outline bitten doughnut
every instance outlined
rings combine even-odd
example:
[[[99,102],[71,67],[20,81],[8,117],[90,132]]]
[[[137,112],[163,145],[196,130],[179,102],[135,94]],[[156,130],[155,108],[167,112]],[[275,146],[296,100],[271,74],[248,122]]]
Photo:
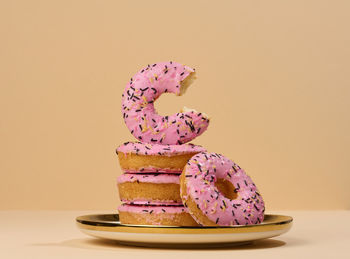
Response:
[[[191,68],[175,62],[163,62],[147,66],[131,78],[130,82],[126,86],[122,98],[122,111],[123,117],[128,128],[131,132],[138,140],[146,143],[163,144],[182,144],[190,141],[200,135],[207,129],[209,122],[208,117],[204,114],[191,109],[184,108],[183,112],[168,116],[162,116],[157,113],[154,107],[155,100],[163,93],[173,93],[177,95],[182,95],[193,81],[195,76],[195,71]]]
[[[182,171],[188,160],[194,155],[205,150],[203,147],[191,144],[175,145],[167,145],[151,144],[136,142],[126,142],[117,148],[117,152],[121,168],[124,172],[135,173],[152,173],[156,172],[171,173],[181,174]]]
[[[157,225],[180,226],[198,226],[198,225],[188,212],[184,206],[146,206],[130,205],[124,204],[118,207],[120,223],[124,224],[147,225]]]
[[[264,202],[257,188],[249,176],[236,164],[227,158],[219,154],[202,152],[191,158],[185,167],[180,177],[180,192],[184,205],[188,207],[189,212],[198,223],[204,226],[246,225],[262,223],[264,216],[265,211]]]
[[[128,173],[120,175],[117,179],[118,189],[120,198],[123,203],[145,205],[149,204],[158,205],[166,203],[173,205],[182,205],[182,201],[180,195],[179,175],[173,174],[131,174]]]

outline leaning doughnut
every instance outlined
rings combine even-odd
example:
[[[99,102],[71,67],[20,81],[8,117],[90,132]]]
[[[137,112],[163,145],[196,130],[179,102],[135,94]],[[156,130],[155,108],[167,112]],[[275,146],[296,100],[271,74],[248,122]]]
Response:
[[[206,226],[246,225],[262,223],[264,217],[264,210],[265,212],[264,202],[257,188],[249,176],[236,164],[227,158],[219,154],[202,152],[191,158],[185,167],[180,177],[180,194],[183,202],[195,220],[200,224]]]
[[[136,142],[126,142],[117,148],[117,152],[121,168],[124,172],[133,173],[152,173],[156,172],[181,174],[181,173],[187,162],[193,155],[206,150],[203,147],[191,144],[175,145],[165,145],[151,144]]]
[[[138,140],[146,143],[171,144],[182,144],[190,141],[201,134],[207,129],[209,122],[208,117],[204,114],[191,109],[184,108],[183,112],[168,116],[162,116],[157,113],[154,107],[155,100],[163,93],[173,93],[177,95],[182,95],[193,81],[195,76],[194,69],[172,61],[149,65],[140,71],[132,78],[125,88],[122,98],[122,109],[123,117],[128,128],[131,132]]]

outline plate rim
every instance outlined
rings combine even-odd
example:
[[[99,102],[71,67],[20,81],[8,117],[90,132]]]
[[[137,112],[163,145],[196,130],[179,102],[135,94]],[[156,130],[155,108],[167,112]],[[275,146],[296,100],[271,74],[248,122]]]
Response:
[[[273,217],[277,218],[274,221],[260,224],[252,225],[218,226],[209,226],[207,227],[203,226],[199,227],[169,226],[145,225],[138,225],[122,224],[118,221],[112,223],[110,222],[96,221],[88,220],[87,217],[115,216],[119,216],[118,213],[113,213],[109,214],[93,214],[83,215],[76,217],[76,223],[79,229],[113,232],[134,233],[147,233],[170,234],[197,234],[240,233],[264,232],[268,231],[288,229],[292,226],[293,220],[291,216],[275,214],[265,214],[265,218]]]

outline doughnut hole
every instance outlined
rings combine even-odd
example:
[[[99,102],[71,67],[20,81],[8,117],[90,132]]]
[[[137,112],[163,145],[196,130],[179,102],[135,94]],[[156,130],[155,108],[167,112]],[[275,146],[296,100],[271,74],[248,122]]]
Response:
[[[215,186],[218,190],[224,197],[232,200],[236,199],[238,195],[237,194],[235,191],[235,188],[231,182],[227,180],[222,178],[218,178],[216,182],[215,181]]]

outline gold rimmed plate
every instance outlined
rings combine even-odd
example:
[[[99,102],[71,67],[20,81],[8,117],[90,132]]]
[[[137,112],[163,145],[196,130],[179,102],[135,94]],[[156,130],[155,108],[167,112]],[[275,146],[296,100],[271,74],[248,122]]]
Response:
[[[289,216],[266,214],[263,223],[255,225],[242,226],[214,227],[187,227],[165,226],[141,225],[128,225],[120,223],[118,214],[98,214],[94,215],[87,215],[76,217],[77,227],[84,233],[99,238],[115,240],[122,244],[142,246],[184,246],[188,245],[191,246],[225,246],[235,244],[240,244],[262,239],[274,237],[285,233],[291,228],[293,219]]]

